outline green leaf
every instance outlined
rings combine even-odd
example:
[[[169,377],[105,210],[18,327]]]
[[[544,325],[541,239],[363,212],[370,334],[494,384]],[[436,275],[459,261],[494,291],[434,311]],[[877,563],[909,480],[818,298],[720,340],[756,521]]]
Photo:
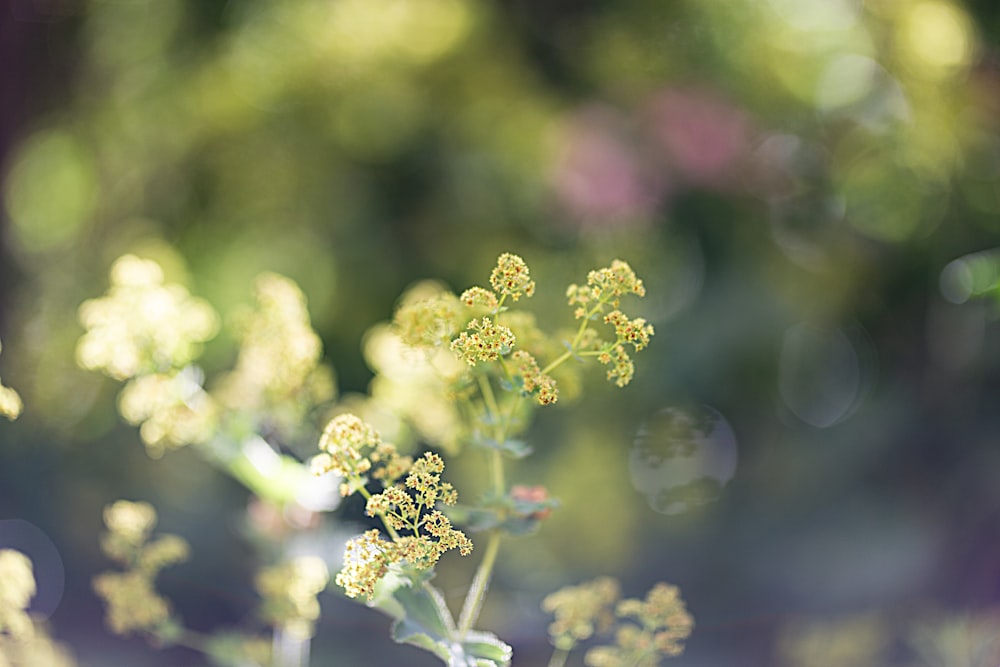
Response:
[[[288,503],[296,498],[302,487],[311,477],[308,466],[291,457],[274,452],[262,439],[254,438],[245,442],[238,455],[228,461],[227,468],[231,475],[258,496],[281,505]]]
[[[458,630],[440,592],[429,584],[430,574],[409,570],[399,570],[388,575],[376,586],[375,596],[371,604],[396,620],[391,631],[391,636],[394,641],[418,647],[435,655],[450,667],[508,667],[512,654],[512,648],[491,633],[478,631],[468,633],[463,639],[458,639]]]
[[[500,496],[490,495],[483,498],[478,506],[457,505],[442,509],[452,522],[472,532],[481,532],[494,529],[499,529],[512,536],[521,536],[533,533],[538,529],[541,520],[560,504],[557,499],[549,498],[535,501],[518,498],[508,495]]]
[[[519,440],[507,440],[502,443],[498,443],[494,438],[480,438],[473,441],[476,445],[485,448],[499,451],[509,458],[516,459],[521,459],[531,454],[532,449],[526,442]]]

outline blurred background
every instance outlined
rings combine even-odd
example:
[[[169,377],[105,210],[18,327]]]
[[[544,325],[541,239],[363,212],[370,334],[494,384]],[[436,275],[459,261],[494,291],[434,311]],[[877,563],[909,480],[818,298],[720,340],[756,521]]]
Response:
[[[124,252],[149,257],[225,316],[251,299],[253,277],[265,269],[290,277],[301,286],[341,397],[366,392],[373,373],[364,356],[365,331],[390,316],[400,292],[417,280],[436,277],[457,290],[485,282],[499,252],[517,252],[530,265],[540,297],[526,305],[558,325],[564,287],[620,256],[645,280],[649,296],[631,309],[657,327],[630,387],[617,391],[594,369],[581,400],[544,411],[529,437],[537,452],[509,476],[546,487],[563,502],[536,537],[506,543],[482,623],[515,646],[514,665],[545,665],[549,652],[539,600],[555,588],[606,574],[620,577],[627,595],[639,596],[660,579],[679,585],[697,624],[679,666],[922,665],[996,667],[1000,620],[1000,332],[997,319],[1000,225],[1000,7],[985,0],[505,0],[6,0],[0,12],[0,341],[0,378],[24,398],[25,415],[0,427],[0,543],[30,554],[40,583],[34,605],[83,665],[205,665],[202,655],[181,649],[158,651],[107,633],[89,579],[110,565],[98,550],[102,506],[120,497],[153,502],[163,529],[189,539],[195,558],[162,574],[159,584],[189,625],[206,630],[241,624],[254,603],[254,560],[245,535],[248,491],[185,448],[153,460],[115,410],[117,383],[75,365],[79,304],[106,291],[110,264]],[[342,598],[331,584],[312,650],[315,665],[434,665],[426,654],[388,641],[386,618]],[[232,366],[237,347],[225,325],[200,362],[209,373]],[[441,586],[459,603],[472,566],[457,562]],[[350,526],[360,508],[346,503],[327,519]],[[472,485],[478,472],[463,463],[456,482]],[[323,427],[317,414],[307,441]]]

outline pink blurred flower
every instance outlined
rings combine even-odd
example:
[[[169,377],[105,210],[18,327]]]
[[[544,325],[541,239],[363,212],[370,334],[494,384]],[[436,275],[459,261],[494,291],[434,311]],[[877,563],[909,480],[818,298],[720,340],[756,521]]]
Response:
[[[620,224],[645,219],[659,204],[663,190],[628,137],[626,119],[612,109],[601,107],[588,107],[576,113],[566,122],[562,144],[556,159],[551,180],[555,195],[564,209],[585,224]]]
[[[649,99],[645,111],[645,118],[653,139],[663,151],[673,171],[686,182],[694,186],[727,189],[734,184],[737,169],[748,152],[751,131],[749,118],[743,110],[724,100],[711,90],[693,89],[665,89]]]

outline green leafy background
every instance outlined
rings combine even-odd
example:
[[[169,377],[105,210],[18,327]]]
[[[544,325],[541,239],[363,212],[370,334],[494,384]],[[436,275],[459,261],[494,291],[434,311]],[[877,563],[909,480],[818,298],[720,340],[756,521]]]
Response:
[[[589,270],[622,256],[645,280],[649,295],[636,310],[658,330],[629,387],[619,391],[591,372],[579,403],[546,409],[525,441],[534,453],[511,464],[510,479],[545,485],[560,502],[537,535],[506,543],[481,624],[513,646],[516,665],[546,664],[548,651],[539,599],[555,588],[603,574],[620,576],[627,595],[639,596],[659,579],[679,584],[698,625],[678,665],[778,665],[777,634],[790,620],[874,611],[896,621],[915,608],[975,613],[990,609],[1000,595],[998,513],[1000,506],[1000,332],[996,320],[1000,235],[1000,71],[996,61],[1000,14],[988,1],[582,0],[283,0],[12,0],[0,12],[0,149],[4,161],[0,250],[0,378],[24,397],[25,416],[0,429],[0,543],[33,551],[40,580],[36,605],[84,664],[202,665],[203,657],[180,648],[158,652],[106,634],[88,580],[106,566],[97,548],[101,506],[119,497],[151,501],[161,513],[161,528],[190,540],[195,559],[162,575],[161,586],[189,625],[205,629],[239,626],[252,613],[254,561],[244,526],[247,490],[184,449],[154,462],[115,411],[115,384],[74,366],[77,306],[106,289],[110,262],[127,251],[150,257],[225,315],[250,299],[252,277],[267,269],[300,284],[342,394],[365,391],[372,374],[361,352],[366,329],[389,317],[399,292],[418,279],[438,278],[457,290],[484,282],[500,251],[517,252],[530,264],[539,294],[527,304],[547,326],[570,322],[561,294]],[[313,649],[314,665],[435,664],[426,653],[388,642],[389,619],[328,592]],[[473,565],[447,555],[436,582],[453,608],[459,605]],[[461,493],[476,494],[484,461],[475,453],[448,466]],[[232,365],[235,339],[224,329],[201,360],[210,373]],[[334,513],[344,526],[362,515],[350,501]],[[305,437],[296,454],[306,456],[316,441]]]

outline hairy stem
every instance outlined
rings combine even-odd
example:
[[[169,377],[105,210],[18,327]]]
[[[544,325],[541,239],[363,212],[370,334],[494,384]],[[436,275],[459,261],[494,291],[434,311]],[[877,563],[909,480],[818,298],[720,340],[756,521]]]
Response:
[[[477,570],[463,605],[459,619],[458,638],[464,638],[471,629],[479,616],[495,563],[501,540],[500,532],[491,532],[484,555]]]

